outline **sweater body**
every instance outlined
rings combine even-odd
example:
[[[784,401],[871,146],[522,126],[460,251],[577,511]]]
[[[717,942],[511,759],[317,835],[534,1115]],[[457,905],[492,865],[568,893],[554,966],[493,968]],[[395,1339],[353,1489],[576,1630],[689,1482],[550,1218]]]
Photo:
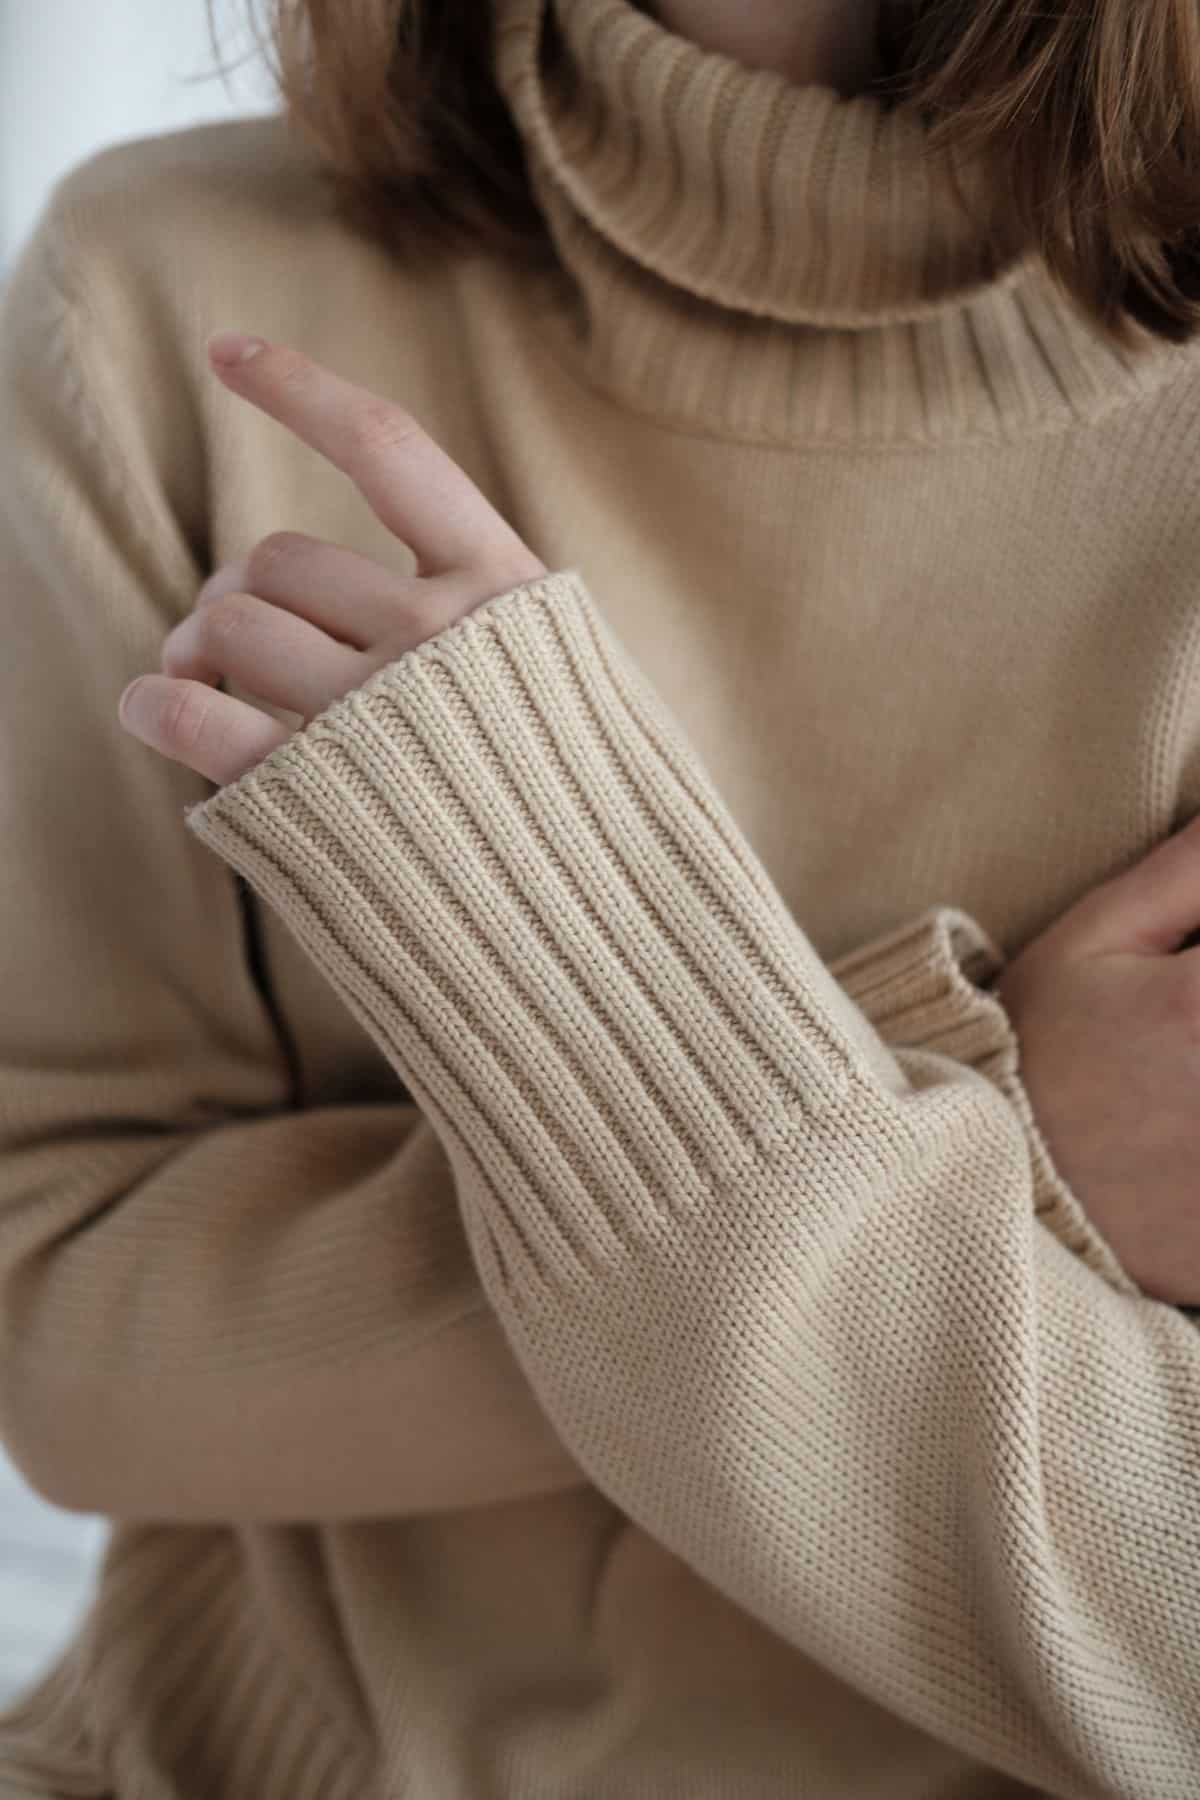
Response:
[[[831,967],[932,908],[963,908],[1010,957],[1098,881],[1135,860],[1200,806],[1200,614],[1195,603],[1196,355],[1148,346],[1095,388],[1031,356],[1006,396],[980,321],[973,398],[932,377],[891,410],[879,368],[933,354],[915,326],[872,334],[760,321],[698,348],[687,379],[621,363],[620,342],[591,335],[577,294],[478,256],[404,269],[337,221],[317,184],[315,160],[272,121],[244,121],[117,147],[78,169],[60,188],[2,303],[6,382],[31,449],[5,452],[5,480],[36,507],[9,506],[4,529],[26,588],[77,604],[54,572],[62,545],[87,569],[88,532],[118,548],[97,574],[104,609],[83,628],[95,682],[79,732],[116,739],[119,685],[148,668],[207,573],[277,529],[303,530],[404,570],[406,553],[344,477],[205,373],[204,335],[226,324],[286,342],[412,411],[550,567],[582,570],[599,615],[678,720],[786,907]],[[49,785],[39,827],[98,863],[134,799],[148,879],[122,860],[129,934],[153,966],[180,935],[191,945],[172,1002],[220,1039],[174,1128],[311,1115],[305,1179],[380,1187],[354,1246],[329,1213],[323,1275],[254,1307],[271,1271],[247,1257],[235,1321],[232,1288],[156,1289],[144,1258],[158,1231],[204,1232],[199,1178],[108,1255],[110,1328],[91,1373],[78,1309],[27,1276],[41,1229],[13,1199],[5,1267],[8,1436],[23,1465],[62,1501],[114,1514],[94,1607],[69,1651],[0,1722],[0,1792],[263,1800],[412,1795],[424,1800],[733,1799],[992,1800],[1021,1793],[1182,1795],[1180,1766],[1130,1760],[1103,1786],[1085,1752],[1044,1767],[1045,1785],[931,1732],[736,1605],[569,1463],[493,1333],[494,1366],[472,1376],[481,1441],[510,1404],[547,1443],[501,1498],[471,1492],[390,1508],[375,1386],[407,1361],[426,1396],[426,1438],[385,1453],[418,1465],[438,1432],[439,1347],[486,1311],[456,1206],[455,1170],[381,1048],[281,917],[184,832],[179,805],[212,789],[185,771],[146,775],[150,751],[122,741],[129,794]],[[228,1516],[199,1500],[183,1406],[173,1480],[140,1503],[132,1453],[112,1455],[129,1484],[87,1474],[161,1388],[188,1395],[199,1445],[237,1367],[248,1371],[245,1505],[231,1461]],[[328,1382],[329,1406],[362,1416],[359,1468],[332,1466],[325,1512],[280,1507],[256,1467],[327,1454],[288,1423],[286,1392]],[[406,1215],[426,1221],[420,1330],[401,1317],[408,1243],[388,1206],[387,1167],[402,1170]],[[40,1001],[52,1013],[99,973],[84,948]],[[38,707],[56,703],[63,663],[29,667]],[[873,989],[847,982],[846,1020],[865,1036]],[[659,275],[644,273],[647,317],[679,307]],[[61,1451],[36,1448],[46,1408],[62,1408]],[[146,1344],[141,1385],[118,1381],[118,1356]],[[355,1108],[354,1146],[317,1122]],[[110,487],[89,486],[98,446],[110,449]],[[350,1289],[365,1244],[378,1252],[366,1287]],[[342,1314],[322,1314],[324,1283],[345,1292]],[[282,1146],[269,1210],[293,1172]],[[10,1111],[40,1104],[33,1073]],[[838,344],[810,364],[810,335]],[[155,1056],[157,1013],[138,1050]]]
[[[771,444],[706,421],[648,417],[595,383],[561,288],[484,260],[400,270],[329,215],[310,153],[285,142],[279,123],[248,121],[129,152],[172,229],[169,285],[155,269],[157,237],[115,191],[130,180],[118,152],[93,164],[92,184],[121,217],[106,246],[102,210],[86,230],[95,309],[128,332],[137,302],[165,308],[194,411],[189,459],[179,445],[178,402],[159,387],[144,396],[150,428],[198,482],[206,459],[211,489],[186,496],[199,578],[276,529],[306,530],[408,573],[413,561],[339,471],[206,381],[196,359],[208,317],[236,316],[408,408],[552,567],[580,563],[608,622],[679,719],[783,897],[827,960],[950,897],[1011,956],[1093,885],[1140,855],[1200,807],[1200,625],[1193,597],[1200,538],[1193,502],[1198,377],[1193,356],[1154,352],[1137,368],[1144,393],[1103,394],[1096,418],[1057,414],[1026,433],[1009,421],[932,446],[918,436],[843,443],[835,431]],[[284,924],[266,909],[259,925],[269,966],[287,965],[277,997],[314,1079],[307,1097],[332,1098],[350,1046],[328,1036],[327,994]],[[164,633],[180,605],[163,602]]]
[[[306,251],[305,226],[280,246],[269,311],[248,295],[240,313],[412,411],[551,567],[580,563],[607,621],[680,721],[782,896],[829,961],[949,897],[1011,956],[1099,881],[1136,859],[1200,808],[1200,626],[1193,578],[1200,550],[1190,471],[1200,415],[1193,367],[1095,421],[1062,422],[1035,435],[945,445],[759,444],[641,416],[586,380],[563,299],[526,277],[487,263],[461,263],[412,292],[386,268],[360,284],[362,327],[349,332],[342,316],[287,316],[280,298]],[[403,552],[342,478],[213,394],[209,432],[232,479],[213,493],[213,565],[238,556],[273,528],[302,529],[404,569]],[[261,921],[270,960],[287,965],[279,1003],[311,986],[311,967],[285,925],[268,910]],[[347,1045],[329,1042],[323,992],[313,1014],[294,1020],[301,1056],[345,1072]],[[298,289],[322,291],[317,267]]]

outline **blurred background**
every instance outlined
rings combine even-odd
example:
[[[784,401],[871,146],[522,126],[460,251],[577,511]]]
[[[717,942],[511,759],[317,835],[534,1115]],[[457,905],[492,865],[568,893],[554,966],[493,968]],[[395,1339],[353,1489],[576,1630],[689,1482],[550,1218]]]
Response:
[[[0,0],[0,285],[58,175],[106,144],[229,116],[275,110],[268,71],[257,54],[241,0],[213,0],[223,74],[217,69],[203,0]],[[106,1529],[104,1521],[53,1509],[31,1493],[0,1448],[0,1706],[29,1683],[66,1641],[87,1599]]]
[[[205,0],[0,0],[0,277],[28,231],[48,189],[59,174],[105,144],[226,116],[274,110],[267,71],[257,56],[242,0],[214,0],[213,11],[226,75],[215,71]]]

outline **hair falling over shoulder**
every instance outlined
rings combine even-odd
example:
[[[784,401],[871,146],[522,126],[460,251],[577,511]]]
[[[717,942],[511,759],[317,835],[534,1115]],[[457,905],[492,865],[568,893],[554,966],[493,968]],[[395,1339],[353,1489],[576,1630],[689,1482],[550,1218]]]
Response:
[[[883,0],[880,28],[885,74],[875,91],[890,103],[918,109],[930,122],[932,142],[980,156],[1019,211],[1021,226],[1063,286],[1099,325],[1120,339],[1134,322],[1164,338],[1182,342],[1200,330],[1200,5],[1197,0]],[[398,253],[435,246],[480,248],[539,262],[547,257],[546,234],[528,187],[520,141],[492,78],[487,6],[479,0],[360,0],[351,11],[334,0],[240,0],[250,17],[291,123],[321,149],[345,216]],[[260,3],[267,11],[265,43],[255,11]]]

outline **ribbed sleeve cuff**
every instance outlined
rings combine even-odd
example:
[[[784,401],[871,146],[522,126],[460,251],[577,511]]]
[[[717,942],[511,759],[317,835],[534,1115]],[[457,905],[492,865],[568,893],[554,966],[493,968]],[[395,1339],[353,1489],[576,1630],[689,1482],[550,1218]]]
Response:
[[[618,1250],[623,1233],[659,1229],[665,1209],[697,1199],[793,1132],[797,1113],[835,1106],[863,1060],[841,1024],[835,987],[722,803],[678,725],[604,624],[578,574],[570,569],[520,585],[375,673],[236,780],[184,813],[187,825],[275,906],[398,1068],[420,1104],[498,1196],[537,1194],[548,1220],[541,1243],[525,1243],[534,1262]],[[514,1236],[538,1231],[527,1204]]]
[[[831,973],[890,1045],[936,1050],[991,1075],[1003,1060],[1012,1036],[1002,1007],[983,989],[1004,967],[1001,952],[971,916],[953,907],[938,906],[831,963]]]
[[[832,963],[831,973],[891,1048],[934,1052],[970,1065],[991,1080],[1005,1095],[1023,1123],[1030,1150],[1038,1214],[1062,1241],[1120,1292],[1141,1293],[1060,1173],[1039,1127],[1021,1075],[1020,1042],[1005,1009],[989,986],[1005,964],[998,946],[967,912],[940,905]]]
[[[1093,1261],[1098,1253],[1081,1212],[1053,1173],[1016,1075],[1016,1044],[998,1001],[969,987],[984,950],[966,917],[944,911],[848,960],[840,987],[782,901],[671,714],[601,620],[576,570],[524,582],[383,668],[185,816],[187,825],[276,908],[391,1060],[443,1139],[461,1175],[488,1191],[498,1279],[574,1279],[664,1231],[794,1141],[798,1115],[838,1114],[850,1134],[887,1115],[884,1088],[899,1084],[896,1066],[853,1003],[980,1063],[1020,1110],[1038,1159],[1041,1202]]]

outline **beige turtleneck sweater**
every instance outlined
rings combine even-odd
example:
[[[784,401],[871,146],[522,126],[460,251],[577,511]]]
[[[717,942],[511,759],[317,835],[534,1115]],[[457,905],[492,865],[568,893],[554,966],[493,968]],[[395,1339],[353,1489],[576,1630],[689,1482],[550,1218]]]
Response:
[[[987,976],[1097,881],[1137,858],[1200,804],[1199,353],[1102,342],[986,213],[968,172],[931,164],[917,123],[703,53],[620,0],[552,0],[562,54],[544,58],[544,0],[498,0],[497,64],[562,261],[562,276],[535,280],[482,256],[401,265],[338,222],[311,152],[270,119],[201,128],[108,149],[60,182],[0,301],[4,1007],[0,1008],[0,1429],[17,1463],[49,1499],[114,1518],[95,1601],[71,1648],[0,1720],[0,1797],[181,1800],[995,1800],[1019,1794],[1194,1800],[1200,1775],[1200,1334],[1133,1285],[1052,1166],[1021,1087],[1017,1045]],[[121,731],[115,705],[215,565],[292,526],[404,568],[406,555],[343,476],[208,374],[203,339],[229,325],[290,343],[413,410],[553,570],[394,662],[220,790]]]

